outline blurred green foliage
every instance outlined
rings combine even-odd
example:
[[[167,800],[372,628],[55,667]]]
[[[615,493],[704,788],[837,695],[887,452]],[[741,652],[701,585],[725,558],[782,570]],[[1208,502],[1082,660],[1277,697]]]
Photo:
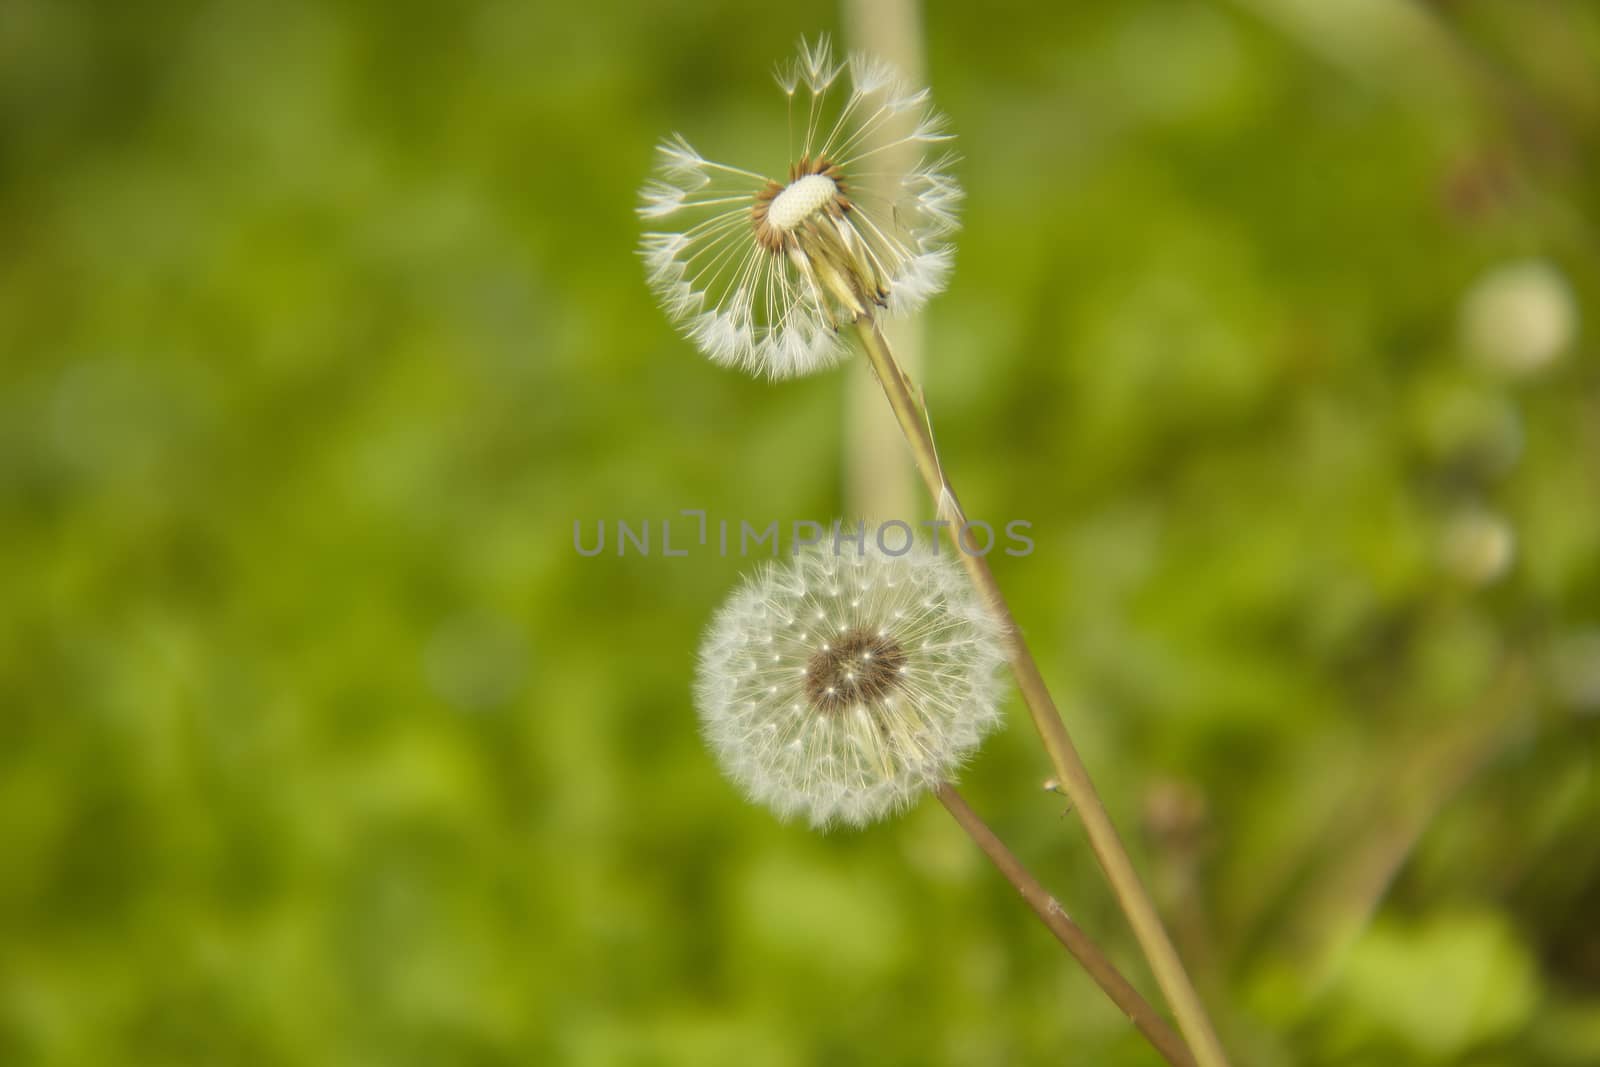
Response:
[[[737,4],[6,1],[0,27],[0,1064],[1144,1064],[1154,1059],[932,804],[866,833],[818,836],[742,804],[698,742],[687,693],[699,628],[745,564],[735,559],[576,555],[573,520],[830,518],[841,504],[841,371],[777,388],[713,368],[673,334],[641,283],[632,206],[655,139],[676,128],[725,157],[783,120],[767,72],[800,35],[834,27],[835,11]],[[1596,363],[1600,9],[1581,2],[1132,1],[1114,4],[932,4],[926,15],[930,82],[959,135],[968,200],[954,286],[932,306],[926,385],[947,466],[976,517],[1032,520],[1037,553],[995,562],[1110,804],[1153,880],[1240,1064],[1578,1065],[1600,1062],[1600,363]],[[1145,988],[1153,990],[1073,821],[1039,785],[1047,767],[1020,709],[968,774],[972,800]],[[1505,354],[1565,309],[1557,353]]]

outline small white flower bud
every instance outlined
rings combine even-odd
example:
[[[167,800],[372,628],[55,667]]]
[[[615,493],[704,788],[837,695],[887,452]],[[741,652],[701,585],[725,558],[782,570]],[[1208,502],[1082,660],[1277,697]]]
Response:
[[[1502,577],[1514,562],[1516,549],[1515,530],[1504,517],[1489,511],[1474,508],[1461,511],[1450,518],[1442,533],[1440,551],[1443,564],[1453,574],[1471,585],[1487,585]]]
[[[1482,277],[1467,294],[1461,310],[1461,327],[1466,346],[1480,362],[1494,370],[1516,376],[1532,374],[1550,365],[1570,346],[1577,331],[1578,315],[1576,300],[1564,275],[1550,263],[1538,259],[1501,265]]]

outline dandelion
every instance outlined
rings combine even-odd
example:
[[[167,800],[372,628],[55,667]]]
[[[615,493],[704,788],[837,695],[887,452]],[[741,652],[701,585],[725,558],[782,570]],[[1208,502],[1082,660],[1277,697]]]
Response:
[[[1034,659],[983,556],[961,556],[972,588],[961,582],[950,557],[893,557],[863,548],[857,557],[816,553],[762,572],[737,591],[715,619],[702,648],[697,690],[704,732],[726,772],[753,798],[784,816],[805,813],[814,825],[865,824],[905,805],[930,786],[1069,948],[1078,942],[1055,901],[1036,886],[943,781],[997,722],[995,668],[1008,657],[1044,747],[1200,1067],[1226,1067],[1227,1061],[1204,1007],[1070,737]],[[857,55],[837,64],[824,37],[776,72],[791,114],[788,165],[784,179],[708,159],[677,134],[659,146],[657,174],[642,190],[639,214],[661,228],[644,236],[641,251],[652,288],[682,332],[715,362],[775,378],[802,375],[837,363],[848,351],[840,329],[852,326],[953,539],[965,521],[934,444],[931,416],[919,390],[895,357],[879,319],[915,310],[945,285],[961,191],[949,174],[954,158],[931,148],[950,139],[925,90],[908,89],[884,63]],[[1084,964],[1174,1064],[1189,1061],[1154,1014],[1103,961]],[[888,162],[921,153],[909,168]]]
[[[961,190],[948,172],[955,157],[930,148],[950,139],[926,89],[910,89],[881,61],[857,54],[838,64],[824,36],[775,71],[789,105],[790,152],[783,178],[708,160],[678,134],[659,145],[656,174],[641,192],[640,217],[664,229],[644,235],[641,251],[651,286],[680,330],[714,362],[775,378],[799,376],[833,365],[849,352],[838,330],[875,309],[898,315],[914,310],[944,287],[952,256],[942,238],[955,229]],[[891,169],[887,163],[909,147],[931,146],[910,169]]]
[[[746,580],[718,612],[702,647],[696,693],[704,732],[723,770],[753,799],[786,818],[803,812],[817,828],[834,822],[865,825],[905,807],[925,789],[948,779],[1000,719],[997,669],[1005,658],[1000,624],[973,592],[950,557],[919,547],[895,557],[869,543],[861,549],[812,548],[787,565],[770,565]]]

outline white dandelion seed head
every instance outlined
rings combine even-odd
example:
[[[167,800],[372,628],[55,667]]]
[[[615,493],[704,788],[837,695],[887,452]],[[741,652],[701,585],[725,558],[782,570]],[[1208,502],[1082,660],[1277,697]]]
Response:
[[[704,735],[723,770],[749,797],[784,818],[803,815],[818,829],[838,822],[859,827],[904,809],[927,788],[949,779],[1000,720],[1001,683],[998,671],[1005,659],[1003,627],[972,590],[953,557],[918,544],[899,557],[887,554],[869,539],[860,550],[848,543],[838,555],[827,545],[812,548],[787,563],[769,565],[746,579],[717,613],[702,643],[695,695]]]
[[[875,308],[893,316],[912,312],[945,287],[953,260],[946,238],[956,229],[962,191],[951,174],[956,156],[937,147],[950,139],[944,117],[931,107],[928,90],[905,86],[890,64],[858,53],[839,63],[827,37],[800,44],[798,55],[778,66],[774,75],[787,101],[790,150],[782,168],[768,173],[709,160],[676,133],[658,147],[655,173],[641,190],[638,214],[654,228],[643,237],[641,251],[650,285],[675,325],[714,362],[780,380],[830,367],[850,353],[839,328]]]

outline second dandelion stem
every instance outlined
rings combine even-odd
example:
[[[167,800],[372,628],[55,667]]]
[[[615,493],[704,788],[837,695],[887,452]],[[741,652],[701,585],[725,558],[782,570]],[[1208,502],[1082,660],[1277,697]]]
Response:
[[[1165,1059],[1175,1067],[1194,1067],[1194,1060],[1182,1043],[1157,1013],[1121,974],[1104,954],[976,813],[953,786],[942,784],[935,788],[935,793],[957,822],[1019,892],[1030,907],[1097,984]]]
[[[1200,1067],[1227,1067],[1228,1062],[1203,1005],[1069,735],[1033,657],[984,556],[963,550],[961,528],[965,519],[958,500],[942,470],[924,408],[873,317],[867,313],[855,322],[860,340],[912,452],[917,467],[943,518],[949,519],[948,533],[973,583],[1006,627],[1009,659],[1019,687],[1048,756],[1083,825],[1092,848]]]

